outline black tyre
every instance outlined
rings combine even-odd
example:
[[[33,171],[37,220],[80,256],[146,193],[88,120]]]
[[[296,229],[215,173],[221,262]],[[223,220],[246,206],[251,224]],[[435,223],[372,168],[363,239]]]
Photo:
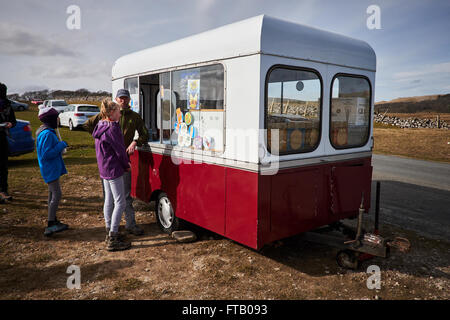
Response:
[[[181,221],[176,216],[171,203],[167,195],[163,192],[158,195],[156,206],[156,220],[158,225],[164,233],[170,234],[174,231],[180,230],[181,225]]]
[[[339,266],[346,269],[356,270],[359,266],[359,260],[357,255],[354,251],[350,250],[342,250],[337,253],[336,259]]]
[[[75,129],[74,127],[71,119],[69,119],[69,130],[72,131]]]

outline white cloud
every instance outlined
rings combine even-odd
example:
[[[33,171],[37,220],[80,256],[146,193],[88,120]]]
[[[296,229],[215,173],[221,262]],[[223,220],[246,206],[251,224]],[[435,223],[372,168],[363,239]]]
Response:
[[[33,66],[30,71],[32,75],[38,75],[42,78],[53,79],[72,79],[80,78],[78,79],[87,78],[110,78],[111,71],[112,67],[112,63],[105,62],[105,61],[97,63],[89,63],[73,61],[60,61],[60,63],[47,66]]]
[[[9,55],[45,56],[77,56],[78,53],[68,49],[60,43],[48,39],[47,35],[39,34],[23,28],[23,27],[9,23],[0,23],[0,54]]]
[[[420,67],[413,71],[399,72],[393,74],[393,78],[398,81],[410,81],[418,79],[416,78],[421,78],[435,75],[444,73],[446,74],[450,74],[450,62],[446,62],[444,63],[434,64]]]

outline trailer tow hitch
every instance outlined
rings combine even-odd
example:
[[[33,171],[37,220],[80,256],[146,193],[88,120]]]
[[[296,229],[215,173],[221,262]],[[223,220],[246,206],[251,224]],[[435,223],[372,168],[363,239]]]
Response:
[[[364,201],[364,195],[362,195],[362,199],[358,215],[358,221],[356,231],[340,222],[338,222],[326,228],[322,228],[315,231],[305,233],[306,240],[314,242],[333,246],[341,249],[337,254],[336,259],[339,266],[348,269],[357,269],[362,261],[377,257],[387,258],[390,253],[390,248],[396,249],[403,253],[408,252],[411,246],[409,240],[401,237],[397,237],[393,240],[383,238],[378,233],[379,197],[379,182],[377,182],[377,202],[375,216],[375,227],[373,233],[365,233],[362,227],[362,219],[364,211],[363,203]],[[323,234],[330,230],[337,230],[341,232],[352,240],[346,240],[338,236]]]

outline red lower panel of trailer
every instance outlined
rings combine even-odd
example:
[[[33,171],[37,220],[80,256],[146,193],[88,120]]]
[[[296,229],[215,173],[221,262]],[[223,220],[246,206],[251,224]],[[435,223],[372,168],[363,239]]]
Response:
[[[356,216],[363,197],[364,207],[368,211],[370,204],[370,194],[372,169],[370,157],[323,164],[318,164],[280,170],[274,175],[264,175],[254,172],[212,164],[200,163],[186,163],[174,164],[170,156],[141,151],[137,151],[131,158],[132,166],[132,196],[147,202],[151,200],[153,195],[161,191],[167,194],[174,208],[176,216],[204,228],[255,249],[259,249],[267,243],[304,232],[347,218]]]

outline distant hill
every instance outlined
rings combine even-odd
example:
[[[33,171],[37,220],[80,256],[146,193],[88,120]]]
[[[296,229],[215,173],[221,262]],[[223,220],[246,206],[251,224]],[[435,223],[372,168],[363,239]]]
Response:
[[[7,95],[9,99],[22,101],[43,100],[55,99],[68,100],[75,100],[96,101],[100,101],[106,98],[111,97],[111,93],[106,91],[102,91],[92,92],[86,89],[79,89],[74,91],[68,90],[48,90],[32,91],[26,92],[20,95],[16,94]]]
[[[394,99],[390,101],[383,101],[375,103],[375,112],[383,112],[387,111],[390,113],[414,113],[423,112],[450,113],[450,94],[443,95],[431,95],[423,96],[407,97]]]

